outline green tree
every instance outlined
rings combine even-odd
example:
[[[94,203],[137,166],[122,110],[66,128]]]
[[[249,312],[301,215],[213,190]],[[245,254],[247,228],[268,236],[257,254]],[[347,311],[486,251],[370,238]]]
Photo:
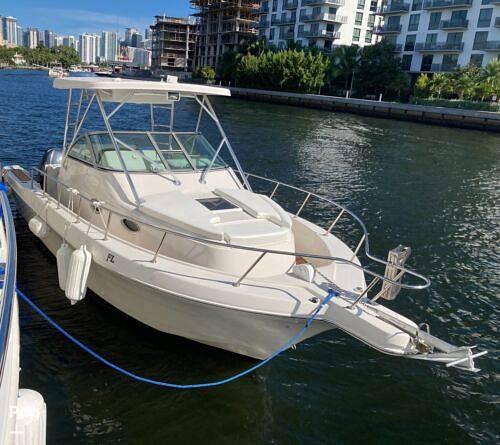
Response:
[[[429,91],[433,97],[441,98],[443,94],[449,91],[450,87],[450,83],[449,79],[447,75],[443,73],[435,73],[427,86],[423,85],[425,90]]]
[[[365,46],[362,51],[356,83],[356,89],[365,94],[367,93],[372,94],[384,93],[384,95],[399,95],[407,91],[409,82],[408,77],[402,68],[400,59],[395,57],[393,51],[395,46],[384,40],[373,45]]]
[[[198,66],[193,72],[193,77],[195,78],[202,79],[205,81],[209,82],[213,82],[215,79],[216,74],[214,69],[208,66],[202,66],[204,67]]]
[[[414,95],[417,97],[421,98],[425,98],[429,96],[430,88],[430,81],[427,75],[428,74],[420,74],[417,79],[414,86]]]
[[[56,60],[63,65],[63,67],[67,68],[73,65],[76,65],[80,63],[80,59],[76,49],[65,46],[59,46],[52,50],[54,54],[55,60]]]
[[[361,51],[359,47],[354,45],[352,46],[342,46],[337,48],[334,52],[330,70],[330,77],[334,83],[338,83],[343,82],[344,87],[346,90],[351,88],[354,77],[359,68],[361,60]]]
[[[500,60],[493,60],[485,67],[484,72],[484,79],[483,81],[487,86],[491,95],[495,95],[500,96]]]
[[[231,51],[227,51],[223,53],[223,54],[217,68],[217,74],[220,79],[224,82],[234,82],[236,79],[236,72],[242,56],[239,52]]]

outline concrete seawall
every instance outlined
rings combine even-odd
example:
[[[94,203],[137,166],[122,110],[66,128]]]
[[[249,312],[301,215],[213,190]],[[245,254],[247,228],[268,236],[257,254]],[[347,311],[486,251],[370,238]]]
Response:
[[[285,92],[238,88],[231,87],[233,97],[266,102],[328,110],[339,112],[345,112],[385,118],[397,119],[438,125],[500,132],[500,113],[418,105],[359,99],[350,99],[337,97],[309,94],[289,93]]]

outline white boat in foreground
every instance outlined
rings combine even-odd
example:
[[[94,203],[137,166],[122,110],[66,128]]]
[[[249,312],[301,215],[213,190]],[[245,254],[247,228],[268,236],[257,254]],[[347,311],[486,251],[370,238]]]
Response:
[[[87,287],[118,309],[155,329],[259,359],[269,356],[297,333],[332,288],[337,295],[323,308],[302,339],[338,328],[381,352],[401,357],[433,361],[475,372],[474,358],[486,352],[475,353],[472,347],[456,347],[431,335],[427,324],[420,325],[381,304],[381,300],[393,300],[400,291],[427,288],[430,280],[404,266],[410,250],[401,246],[390,252],[387,262],[370,254],[367,228],[356,215],[339,204],[313,193],[243,171],[211,104],[210,96],[230,96],[230,90],[211,86],[178,83],[175,77],[163,82],[91,78],[55,79],[54,88],[69,90],[63,152],[48,151],[39,169],[26,170],[16,165],[3,169],[4,180],[12,189],[19,209],[34,232],[57,258],[60,286],[73,304],[84,298]],[[150,123],[147,131],[113,131],[111,121],[128,104],[149,106]],[[333,211],[330,227],[323,228],[300,216],[314,202]],[[180,131],[175,111],[195,106],[199,109],[188,131]],[[100,110],[105,130],[82,132],[92,107]],[[302,196],[293,211],[284,208],[274,199],[288,189]],[[205,137],[201,131],[209,121],[218,132],[219,139]],[[252,184],[267,186],[268,195],[253,193]],[[360,263],[363,258],[379,268],[370,269]],[[227,161],[222,158],[223,151],[230,155]]]
[[[15,288],[16,282],[16,243],[14,225],[6,192],[4,186],[0,183],[0,263],[2,278],[0,294],[0,445],[44,445],[46,438],[46,406],[41,395],[33,390],[25,389],[19,389],[19,366],[20,342],[18,305]]]

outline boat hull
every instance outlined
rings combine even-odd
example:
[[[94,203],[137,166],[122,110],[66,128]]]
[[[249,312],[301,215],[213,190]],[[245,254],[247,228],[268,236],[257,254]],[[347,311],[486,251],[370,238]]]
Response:
[[[141,322],[159,331],[179,336],[208,345],[258,359],[264,359],[288,342],[304,325],[305,321],[304,317],[291,317],[271,315],[238,310],[200,302],[176,294],[129,278],[92,262],[88,279],[88,287],[97,295],[121,311]],[[54,256],[62,242],[61,237],[51,229],[47,236],[41,240]],[[315,321],[301,339],[301,341],[333,328],[332,324],[322,321]],[[36,213],[14,192],[17,207],[26,221],[30,220]]]

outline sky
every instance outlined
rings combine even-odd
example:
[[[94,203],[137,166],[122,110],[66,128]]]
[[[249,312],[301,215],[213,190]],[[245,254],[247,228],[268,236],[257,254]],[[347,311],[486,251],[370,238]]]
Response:
[[[24,28],[31,26],[42,30],[49,29],[60,35],[78,35],[85,32],[95,32],[119,30],[122,35],[125,27],[135,27],[143,34],[145,28],[152,24],[155,15],[180,16],[188,16],[192,11],[189,5],[189,0],[85,0],[0,0],[0,16],[12,16],[18,19],[18,24]]]

